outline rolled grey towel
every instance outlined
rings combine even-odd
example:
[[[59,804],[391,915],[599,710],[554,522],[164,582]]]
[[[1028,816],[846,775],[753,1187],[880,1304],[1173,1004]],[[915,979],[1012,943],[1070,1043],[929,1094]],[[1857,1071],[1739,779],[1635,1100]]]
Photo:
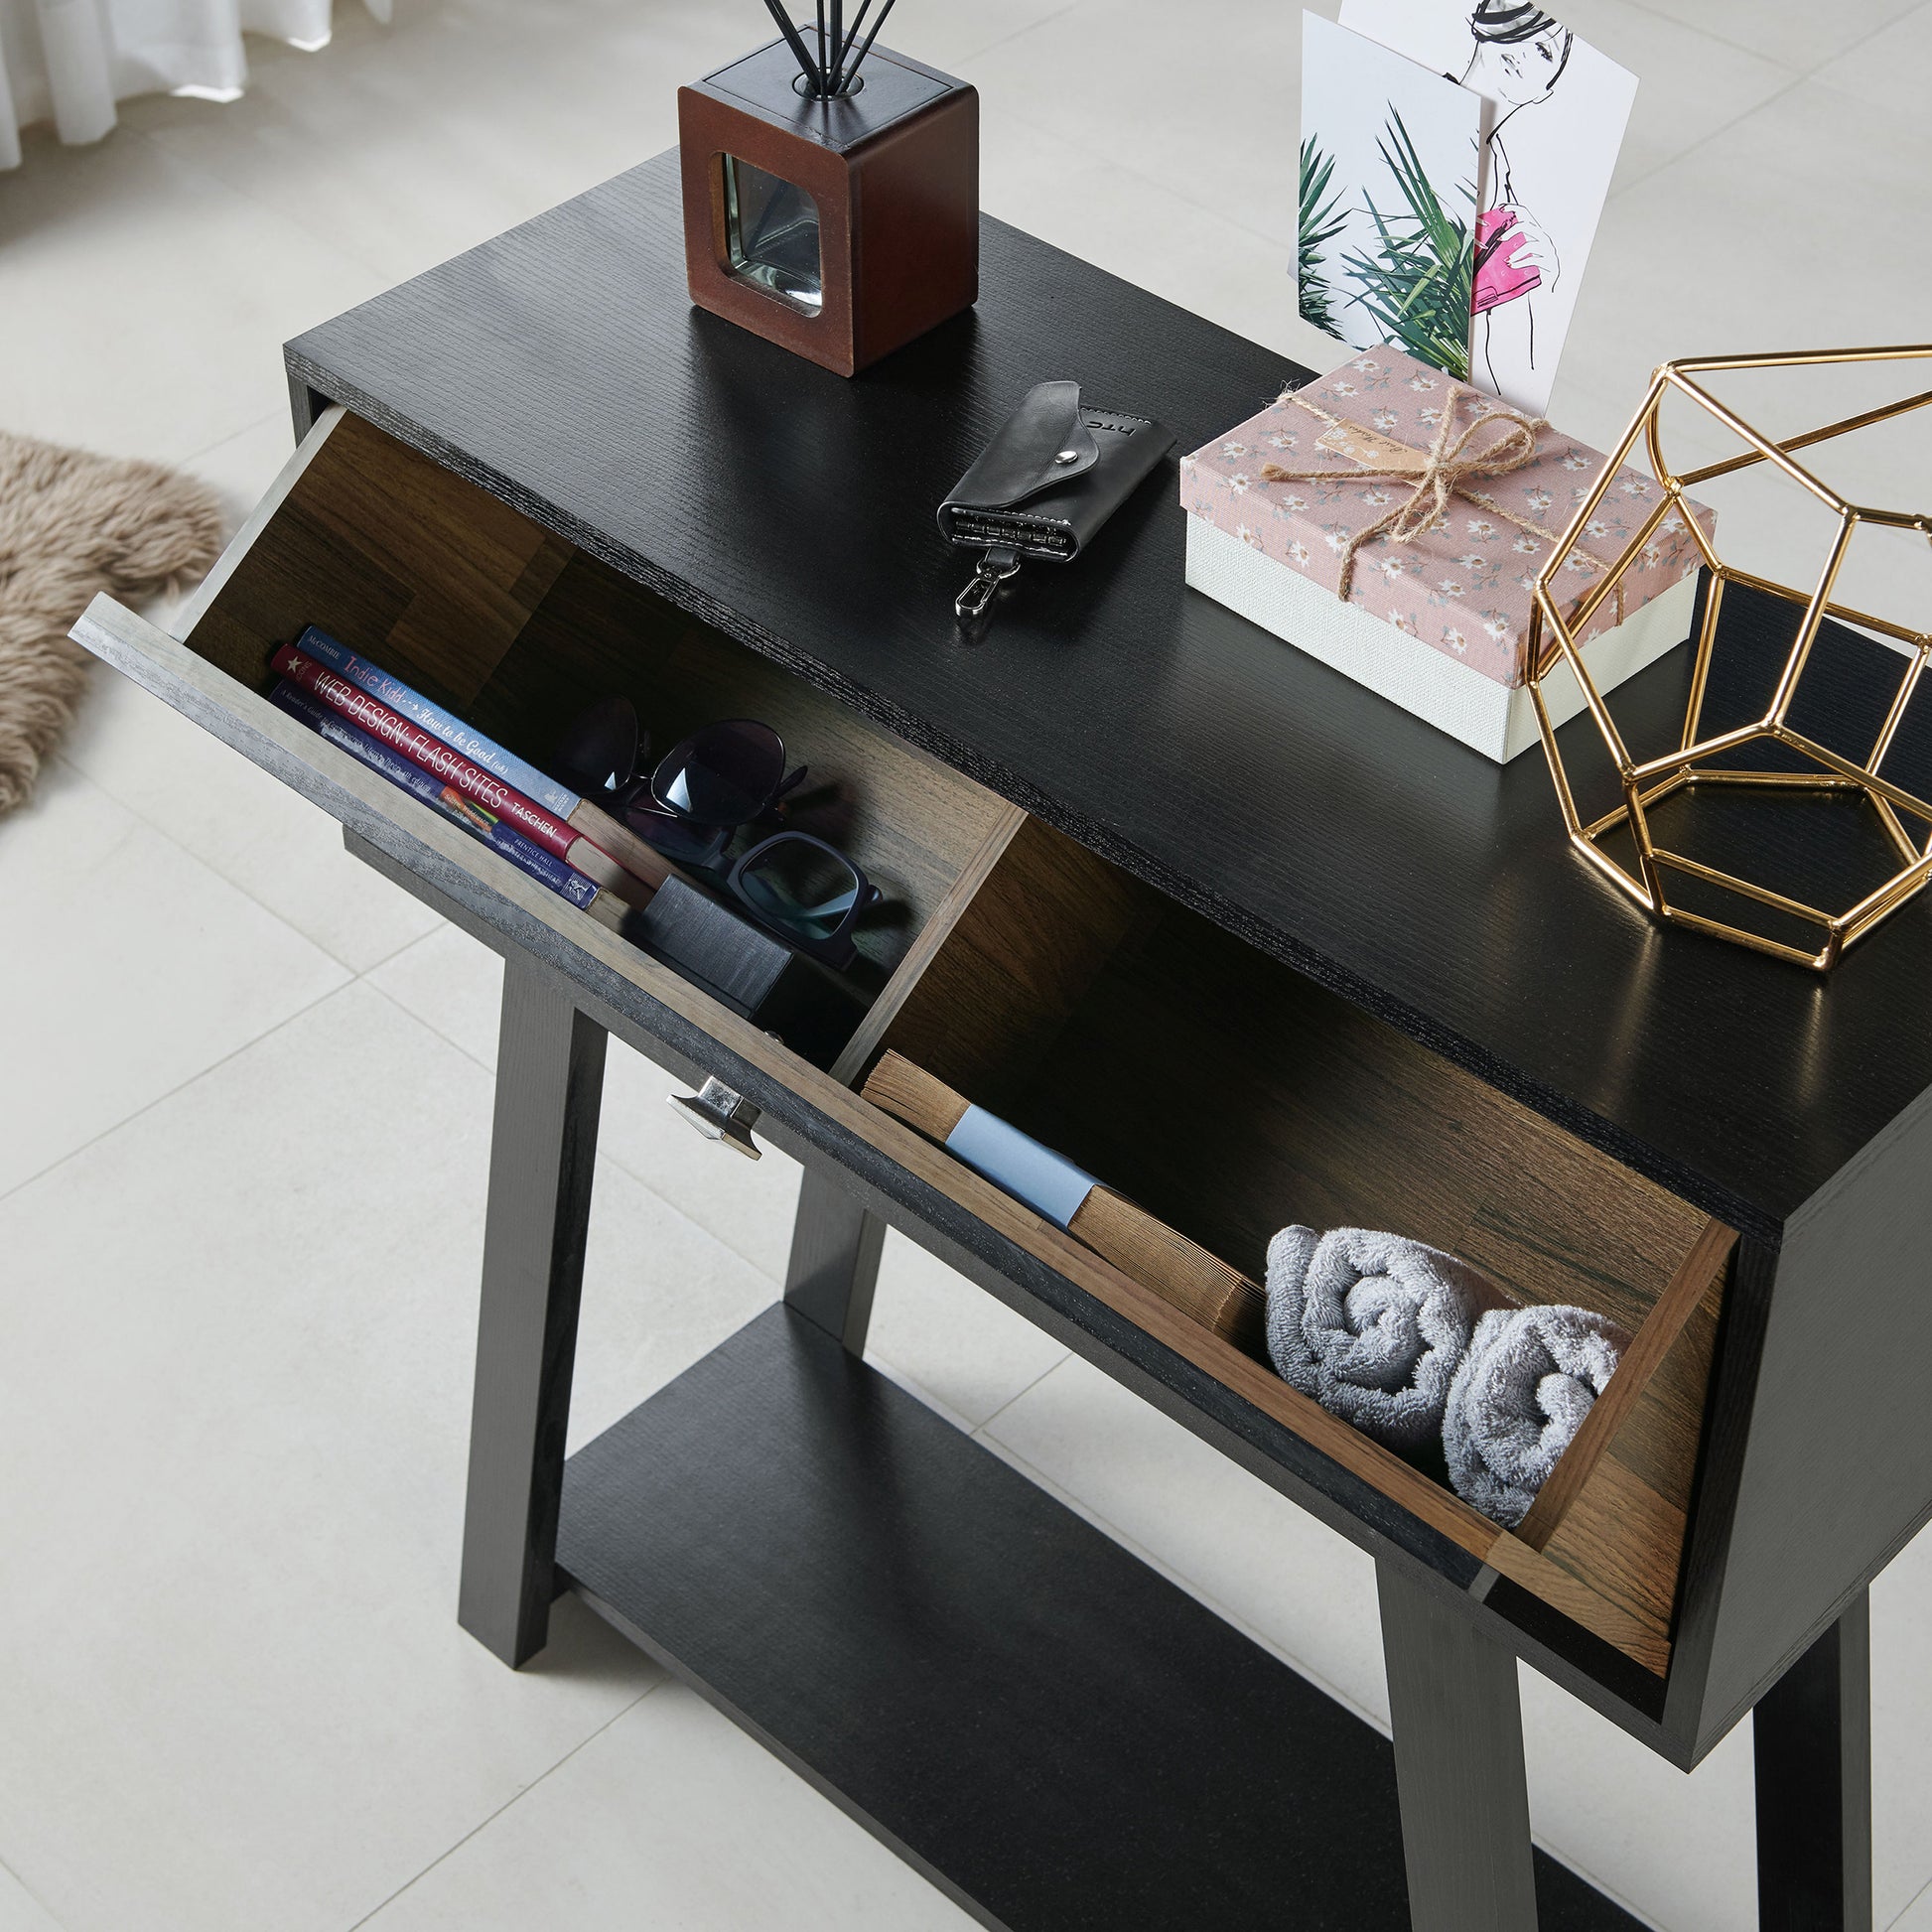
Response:
[[[1444,1427],[1444,1443],[1452,1487],[1466,1502],[1506,1527],[1518,1526],[1615,1370],[1630,1336],[1609,1318],[1572,1306],[1530,1306],[1485,1313],[1477,1323],[1466,1354],[1452,1381]]]
[[[1392,1233],[1344,1227],[1318,1237],[1307,1226],[1281,1229],[1270,1244],[1267,1274],[1267,1325],[1270,1356],[1284,1380],[1365,1433],[1393,1448],[1409,1449],[1427,1445],[1441,1430],[1451,1380],[1467,1346],[1476,1308],[1473,1271],[1453,1257]]]

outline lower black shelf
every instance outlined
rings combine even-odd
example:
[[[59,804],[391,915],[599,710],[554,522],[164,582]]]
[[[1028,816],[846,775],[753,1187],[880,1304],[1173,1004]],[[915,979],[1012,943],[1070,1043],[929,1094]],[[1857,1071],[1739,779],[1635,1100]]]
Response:
[[[1400,1932],[1409,1926],[1392,1750],[1374,1730],[808,1322],[773,1307],[569,1460],[558,1556],[570,1584],[600,1611],[986,1923],[1020,1932],[1257,1926]],[[1537,1877],[1544,1932],[1634,1932],[1638,1922],[1539,1852]]]

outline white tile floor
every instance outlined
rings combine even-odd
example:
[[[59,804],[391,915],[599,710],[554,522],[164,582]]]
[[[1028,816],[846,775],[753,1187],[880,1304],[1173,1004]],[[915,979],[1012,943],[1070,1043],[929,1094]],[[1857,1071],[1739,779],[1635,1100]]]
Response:
[[[102,678],[90,715],[33,809],[0,825],[0,1932],[381,1932],[965,1926],[964,1917],[720,1719],[568,1604],[543,1659],[511,1676],[456,1630],[451,1615],[497,977],[496,961],[345,859],[329,823],[131,687]],[[92,151],[31,137],[27,168],[0,180],[0,425],[194,467],[240,512],[287,449],[281,339],[670,143],[674,88],[758,33],[750,0],[401,0],[389,33],[345,3],[335,45],[311,57],[260,46],[251,93],[234,106],[144,100]],[[1571,0],[1571,20],[1645,80],[1553,412],[1586,436],[1611,436],[1655,360],[1702,349],[1923,338],[1932,282],[1921,250],[1932,6],[1900,0]],[[982,86],[987,207],[1289,352],[1327,354],[1294,317],[1287,283],[1300,23],[1284,0],[903,0],[892,38]],[[1372,1719],[1385,1715],[1370,1567],[1362,1556],[897,1238],[874,1325],[876,1358],[1078,1508]],[[674,1123],[656,1070],[617,1048],[610,1079],[573,1438],[609,1422],[774,1296],[796,1173],[729,1164]],[[1747,1726],[1688,1780],[1526,1673],[1533,1806],[1542,1842],[1671,1932],[1741,1932],[1754,1923]],[[1932,1545],[1916,1545],[1874,1590],[1879,1924],[1932,1932]]]

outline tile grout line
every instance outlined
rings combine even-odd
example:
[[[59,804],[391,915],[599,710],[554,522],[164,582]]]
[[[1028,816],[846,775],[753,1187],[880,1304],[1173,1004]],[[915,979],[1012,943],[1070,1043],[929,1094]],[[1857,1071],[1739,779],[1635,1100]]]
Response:
[[[1607,200],[1616,200],[1703,149],[1816,77],[1819,69],[1803,69],[1703,27],[1695,27],[1640,0],[1632,0],[1645,13],[1783,70],[1789,77],[1784,84],[1682,149],[1616,186]],[[1222,207],[1202,202],[1172,182],[1154,178],[1130,166],[1112,162],[1104,153],[1009,105],[1002,110],[1031,132],[1062,142],[1129,179],[1164,192],[1187,207],[1216,216],[1241,233],[1274,248],[1290,245]],[[1893,23],[1887,23],[1832,57],[1834,61],[1883,32]],[[1042,20],[994,45],[999,48],[1048,23]],[[1080,3],[1074,1],[1047,19],[1057,19]]]
[[[1651,181],[1683,161],[1702,152],[1713,143],[1790,95],[1813,78],[1811,74],[1792,71],[1792,77],[1782,86],[1698,139],[1688,147],[1618,185],[1606,199],[1606,203],[1620,200],[1637,187]]]
[[[1679,15],[1653,4],[1651,0],[1631,0],[1637,9],[1655,19],[1702,34],[1727,48],[1763,60],[1775,60],[1775,58],[1705,26],[1693,27]],[[1783,61],[1775,61],[1777,66],[1787,66]]]
[[[725,1238],[698,1220],[608,1148],[600,1132],[599,1153],[703,1241],[714,1244],[743,1264],[759,1281],[782,1293],[782,1282]],[[359,976],[354,983],[362,984],[402,1015],[484,1072],[494,1082],[495,1070],[441,1029],[409,1009],[377,983]],[[438,935],[431,933],[409,942],[390,958]]]
[[[288,412],[279,409],[268,411],[180,459],[175,468],[185,468],[267,424],[282,421]]]
[[[440,927],[406,942],[381,961],[377,962],[356,978],[366,981],[371,990],[413,1021],[424,1028],[487,1074],[494,1081],[495,1068],[443,1029],[414,1012],[368,976],[397,961],[405,953],[440,936]]]
[[[1017,27],[977,50],[966,60],[957,64],[963,68],[984,59],[991,54],[1029,36],[1077,9],[1082,0],[1064,0],[1064,4],[1038,18]]]
[[[22,1895],[56,1927],[58,1932],[66,1932],[66,1921],[59,1918],[47,1901],[38,1894],[4,1857],[0,1857],[0,1873],[11,1879],[19,1888]]]
[[[1104,152],[1072,138],[1065,132],[1035,120],[1013,106],[1003,104],[1001,111],[1030,132],[1056,141],[1114,174],[1167,196],[1191,211],[1209,213],[1244,235],[1255,238],[1272,248],[1291,249],[1293,244],[1245,222],[1223,208],[1195,199],[1171,182],[1162,180],[1109,158]]]
[[[737,1247],[729,1238],[711,1229],[688,1212],[661,1190],[649,1176],[641,1173],[619,1153],[611,1150],[608,1157],[618,1169],[701,1235],[741,1261],[755,1277],[782,1295],[784,1284],[782,1275],[772,1273],[760,1262]]]
[[[662,1192],[652,1179],[611,1149],[600,1134],[600,1151],[623,1173],[677,1215],[696,1232],[720,1246],[743,1262],[758,1278],[782,1291],[782,1279],[725,1237],[708,1228]],[[369,988],[481,1068],[494,1081],[495,1068],[434,1023],[424,1019],[371,979]],[[414,947],[439,937],[449,922],[444,920],[436,929],[405,942],[385,958],[366,969],[359,979],[380,970]],[[635,1053],[626,1041],[620,1039],[616,1043]]]
[[[546,1769],[489,1814],[347,1928],[345,1932],[359,1932],[481,1833],[538,1787],[626,1715],[672,1680],[667,1672],[657,1682],[641,1692]]]
[[[540,1774],[531,1784],[526,1786],[513,1797],[509,1799],[493,1813],[441,1855],[388,1898],[384,1900],[371,1912],[356,1922],[356,1926],[366,1926],[398,1898],[412,1888],[422,1878],[427,1876],[429,1872],[459,1850],[473,1837],[482,1831],[483,1827],[499,1817],[550,1775],[550,1771],[560,1768],[587,1744],[617,1722],[618,1718],[625,1715],[631,1711],[649,1695],[661,1686],[654,1685],[639,1695],[604,1725],[574,1747],[558,1760],[558,1763]],[[1743,121],[1748,119],[1751,114],[1780,100],[1803,79],[1816,77],[1815,73],[1797,73],[1789,86],[1780,88],[1774,93],[1725,124],[1724,128],[1715,131],[1710,135],[1705,137],[1684,153],[1688,154],[1695,152],[1717,138],[1719,134],[1725,133]],[[1056,1363],[1044,1369],[1029,1383],[1026,1388],[1019,1391],[1005,1402],[982,1423],[974,1428],[971,1433],[978,1437],[984,1433],[989,1441],[998,1441],[989,1434],[995,1425],[1018,1400],[1020,1396],[1029,1392],[1049,1376],[1060,1364]],[[1073,10],[1078,0],[1068,0],[1068,4],[1047,16],[1045,20],[1035,22],[1017,29],[993,43],[991,47],[981,52],[989,54],[996,50],[1009,47],[1016,41],[1023,41],[1026,36],[1052,20],[1059,19],[1064,14]],[[311,1011],[324,1000],[333,996],[333,992],[324,995],[310,1006],[277,1022],[256,1039],[234,1049],[234,1053],[223,1056],[222,1060],[212,1062],[209,1066],[202,1071],[211,1071],[229,1058],[270,1037],[278,1028],[294,1020],[301,1018],[303,1014]],[[350,968],[352,979],[344,984],[353,983],[359,981],[373,985],[368,976],[372,973],[409,950],[411,946],[420,943],[423,938],[432,937],[433,933],[406,940],[382,961],[375,962],[373,965],[357,970]],[[409,1012],[407,1008],[401,1008],[406,1015],[446,1043],[456,1046],[457,1050],[472,1059],[474,1063],[483,1064],[475,1055],[453,1040],[440,1029],[422,1020],[420,1016]],[[1654,167],[1633,178],[1631,182],[1624,184],[1624,189],[1631,188],[1642,182],[1647,182],[1672,164],[1670,160],[1659,163]],[[1914,1895],[1905,1908],[1892,1923],[1896,1924],[1909,1914],[1912,1908],[1924,1894],[1925,1890],[1932,1889],[1932,1883]],[[656,1191],[642,1176],[638,1175],[620,1160],[617,1164],[633,1178],[638,1179],[640,1184],[655,1195]],[[1644,11],[1655,19],[1674,20],[1675,16],[1669,15],[1656,8],[1645,6]],[[202,1076],[198,1073],[182,1083],[182,1087],[171,1090],[171,1095],[162,1095],[162,1099],[172,1097],[172,1093],[178,1093]],[[1229,219],[1231,224],[1237,227],[1246,227],[1243,223],[1226,214],[1225,210],[1219,210],[1224,218]],[[1722,36],[1712,35],[1713,40],[1725,46],[1736,46],[1736,44],[1725,40]],[[84,1146],[91,1146],[91,1142],[70,1151],[69,1155],[62,1156],[63,1160],[70,1158],[72,1154],[84,1151]],[[1180,194],[1170,187],[1170,192],[1176,192],[1176,199],[1183,202],[1189,202],[1190,198]],[[148,1110],[144,1107],[127,1117],[130,1121],[138,1118],[141,1113]],[[1135,1548],[1129,1539],[1118,1536],[1124,1547]],[[380,986],[374,986],[374,990],[385,998],[389,997]],[[1133,171],[1124,170],[1131,178],[1145,180],[1146,177],[1133,176]],[[1002,1443],[1000,1451],[1004,1454],[1011,1454]],[[281,915],[274,913],[273,908],[264,907],[273,916],[280,917]],[[401,1003],[391,998],[390,1004],[400,1007]],[[29,1176],[29,1182],[18,1183],[25,1186],[34,1178],[41,1176]],[[1108,1533],[1118,1535],[1109,1524]],[[95,1138],[104,1138],[104,1133],[114,1131],[110,1129],[104,1131],[103,1135]],[[53,1172],[51,1168],[43,1171],[43,1173]],[[1256,230],[1248,229],[1247,232],[1259,234]],[[152,1105],[159,1105],[158,1100],[147,1104]],[[319,947],[324,953],[329,950],[325,947]],[[1018,1462],[1023,1460],[1015,1455],[1014,1460]],[[1200,207],[1204,205],[1195,202],[1193,206]],[[1054,138],[1065,138],[1056,133]],[[1670,159],[1674,160],[1684,158],[1677,156]],[[1265,240],[1271,239],[1269,237],[1259,237]],[[57,1162],[53,1166],[58,1167],[61,1163]],[[236,888],[245,892],[246,888]],[[334,991],[342,991],[341,986]],[[1089,1519],[1104,1521],[1106,1519]],[[1639,0],[1640,6],[1644,0]],[[1859,45],[1863,45],[1863,40]],[[214,445],[209,448],[218,447]]]
[[[147,129],[127,127],[123,119],[113,131],[133,134],[168,163],[194,177],[206,191],[210,187],[282,222],[288,218],[285,210],[250,187],[227,179],[220,172],[155,138]],[[395,279],[385,266],[363,255],[352,239],[337,231],[318,230],[315,237],[344,260],[378,278],[384,287],[394,286]],[[134,96],[141,100],[151,96]]]
[[[153,817],[142,803],[132,802],[96,778],[64,748],[52,759],[77,780],[95,790],[112,805],[179,852],[186,859],[241,897],[346,976],[345,985],[393,959],[397,954],[432,934],[426,931],[412,936],[366,967],[358,968],[293,922],[285,913],[259,897],[252,888],[227,873],[207,854],[186,843],[166,825]]]
[[[1061,1358],[1042,1369],[983,1420],[971,1432],[975,1437],[988,1430],[1017,1402],[1035,1389],[1072,1357],[1072,1351],[1062,1346]]]
[[[1846,46],[1834,50],[1827,59],[1815,61],[1809,69],[1794,69],[1790,63],[1702,25],[1694,26],[1679,15],[1654,4],[1654,0],[1631,0],[1639,10],[1655,18],[1706,36],[1728,48],[1797,72],[1800,78],[1807,78],[1885,32],[1914,11],[1910,3],[1903,7],[1897,16],[1881,23]]]
[[[865,1365],[920,1404],[932,1415],[974,1443],[979,1444],[978,1434],[969,1418],[954,1408],[917,1377],[887,1355],[869,1350],[863,1357]]]
[[[170,1088],[105,1127],[43,1167],[0,1190],[0,1205],[138,1120],[264,1041],[357,982],[351,977],[327,990],[200,1068]]]
[[[1897,1914],[1886,1923],[1885,1932],[1896,1932],[1922,1898],[1932,1891],[1932,1878],[1928,1878],[1911,1896]]]
[[[1619,1908],[1648,1932],[1673,1932],[1673,1928],[1661,1920],[1647,1915],[1614,1885],[1551,1845],[1547,1840],[1539,1839],[1532,1826],[1532,1845],[1553,1862],[1581,1879],[1613,1905]]]
[[[430,930],[412,935],[396,944],[391,950],[361,969],[350,968],[357,980],[366,980],[372,974],[392,964],[411,948],[438,936],[449,923],[441,914],[432,914],[439,921]],[[452,1038],[449,1043],[457,1047],[460,1052],[465,1050]],[[442,1037],[448,1038],[440,1029],[433,1029]],[[382,992],[382,988],[374,987],[375,991]],[[466,1056],[475,1058],[474,1054]]]
[[[1250,1626],[1238,1613],[1138,1541],[1079,1492],[1049,1476],[992,1431],[992,1425],[1016,1403],[1075,1356],[1066,1349],[1059,1360],[1042,1370],[979,1424],[965,1427],[968,1437],[1027,1476],[1124,1549],[1204,1604],[1242,1633],[1379,1731],[1380,1722],[1345,1693]],[[882,1356],[873,1363],[891,1374],[893,1379],[947,1419],[965,1422],[915,1377]]]
[[[1824,60],[1802,69],[1704,27],[1689,28],[1726,47],[1781,69],[1793,77],[1784,85],[1701,138],[1683,151],[1619,185],[1607,199],[1615,200],[1691,155],[1699,153],[1715,141],[1810,82],[1838,93],[1846,92],[1821,76],[1825,69],[1865,46],[1908,18],[1913,10],[1909,6],[1897,16],[1877,26]],[[1686,28],[1689,24],[1645,0],[1631,0],[1634,5],[1652,17]]]
[[[294,923],[287,914],[261,897],[250,886],[226,872],[207,854],[191,846],[150,813],[144,804],[131,801],[104,784],[63,749],[55,754],[54,760],[208,874],[286,929],[306,945],[355,980],[387,963],[410,946],[433,935],[437,928],[414,934],[365,967],[357,967]]]

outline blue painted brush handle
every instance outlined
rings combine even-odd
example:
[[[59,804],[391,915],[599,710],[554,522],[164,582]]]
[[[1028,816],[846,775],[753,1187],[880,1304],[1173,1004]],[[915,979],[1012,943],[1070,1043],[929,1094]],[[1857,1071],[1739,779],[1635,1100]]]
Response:
[[[1098,1182],[1075,1165],[986,1110],[970,1104],[945,1141],[946,1149],[973,1170],[1010,1192],[1064,1229]]]

